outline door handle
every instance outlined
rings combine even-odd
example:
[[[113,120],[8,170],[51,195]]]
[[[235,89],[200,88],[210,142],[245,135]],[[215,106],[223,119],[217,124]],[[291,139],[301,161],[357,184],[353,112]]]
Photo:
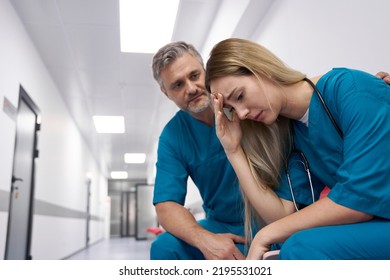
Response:
[[[13,175],[12,176],[12,184],[16,182],[16,181],[20,181],[23,182],[23,179],[22,178],[18,178]]]

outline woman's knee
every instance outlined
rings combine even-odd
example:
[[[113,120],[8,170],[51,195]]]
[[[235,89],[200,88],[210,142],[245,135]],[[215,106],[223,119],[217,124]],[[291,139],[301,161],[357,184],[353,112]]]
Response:
[[[314,260],[318,259],[320,260],[329,259],[323,244],[321,244],[321,238],[313,236],[312,232],[304,230],[294,234],[285,241],[280,250],[279,259],[284,260]]]

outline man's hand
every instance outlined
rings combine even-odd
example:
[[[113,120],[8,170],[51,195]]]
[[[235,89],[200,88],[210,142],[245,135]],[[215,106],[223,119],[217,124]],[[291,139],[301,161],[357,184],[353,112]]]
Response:
[[[230,233],[226,233],[224,234],[211,234],[203,237],[202,244],[199,248],[202,252],[206,260],[244,260],[245,258],[241,251],[236,247],[235,243],[240,243],[244,244],[246,239],[242,236],[235,235]]]
[[[375,75],[378,77],[384,80],[386,83],[390,85],[390,74],[388,72],[384,72],[383,71],[379,72]]]

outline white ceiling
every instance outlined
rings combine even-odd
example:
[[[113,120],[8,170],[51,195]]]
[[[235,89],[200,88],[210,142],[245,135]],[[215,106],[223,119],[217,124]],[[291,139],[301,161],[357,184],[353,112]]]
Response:
[[[120,53],[119,22],[119,0],[10,0],[19,15],[56,84],[79,128],[104,171],[127,171],[132,179],[147,178],[147,163],[154,162],[156,144],[162,127],[178,108],[161,93],[152,77],[151,66],[152,54]],[[207,60],[207,53],[213,44],[227,37],[240,37],[250,39],[259,27],[263,18],[273,0],[181,0],[172,41],[184,40],[194,45]],[[92,115],[124,115],[126,132],[122,134],[97,134],[92,123]],[[144,152],[149,156],[146,164],[137,165],[124,164],[125,152]]]

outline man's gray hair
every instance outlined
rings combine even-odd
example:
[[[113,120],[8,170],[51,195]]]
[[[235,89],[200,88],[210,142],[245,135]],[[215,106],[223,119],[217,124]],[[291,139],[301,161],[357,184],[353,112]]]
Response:
[[[201,56],[194,46],[183,41],[176,41],[178,42],[173,42],[166,45],[159,49],[157,53],[153,56],[152,66],[153,76],[155,80],[159,83],[160,87],[163,86],[160,75],[161,71],[170,64],[174,62],[178,58],[182,57],[186,53],[188,53],[196,58],[204,69],[204,65],[203,60]]]

